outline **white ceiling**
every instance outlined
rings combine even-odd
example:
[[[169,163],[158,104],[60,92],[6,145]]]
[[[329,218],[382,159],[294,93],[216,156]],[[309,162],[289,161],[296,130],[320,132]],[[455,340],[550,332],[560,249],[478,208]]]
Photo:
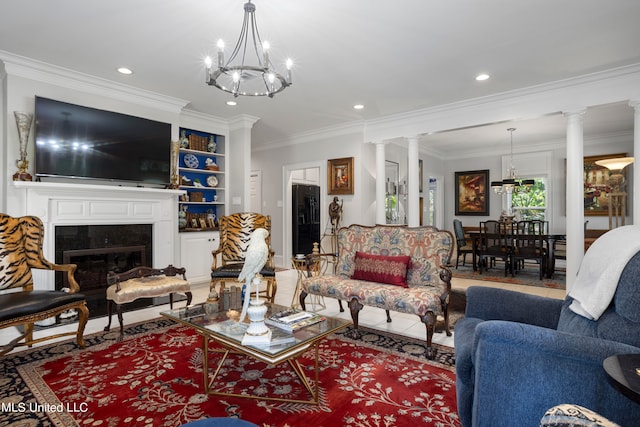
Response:
[[[283,62],[288,55],[294,59],[294,85],[272,99],[239,97],[236,108],[224,105],[232,96],[204,84],[203,57],[216,52],[215,42],[222,37],[228,46],[234,45],[241,26],[244,0],[112,0],[108,1],[64,0],[29,0],[0,6],[0,50],[189,101],[188,108],[224,118],[245,114],[260,117],[253,130],[253,144],[258,145],[282,141],[302,132],[382,117],[546,83],[628,65],[640,63],[640,0],[412,0],[392,1],[370,0],[254,0],[258,25],[263,39],[271,41],[273,62]],[[508,127],[518,127],[513,141],[564,139],[566,128],[561,115],[532,120],[436,134],[428,137],[430,148],[443,153],[471,149],[474,144],[508,144]],[[633,111],[626,105],[620,104],[596,109],[585,124],[585,131],[597,134],[632,131]],[[132,76],[122,76],[115,71],[122,65],[135,70]],[[493,77],[486,82],[476,82],[474,76],[485,71]],[[351,106],[363,102],[365,109],[357,112]]]

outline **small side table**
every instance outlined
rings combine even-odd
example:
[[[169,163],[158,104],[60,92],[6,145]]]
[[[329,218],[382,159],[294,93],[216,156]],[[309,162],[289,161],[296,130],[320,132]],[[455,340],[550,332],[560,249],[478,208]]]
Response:
[[[622,354],[608,357],[603,362],[603,366],[610,383],[619,391],[626,396],[640,404],[640,354]]]
[[[299,298],[301,292],[303,279],[307,277],[307,259],[300,259],[293,257],[292,260],[292,266],[296,269],[298,276],[296,287],[291,304],[291,308],[301,308]],[[310,300],[307,305],[313,307],[313,312],[326,308],[324,297],[316,295],[309,295]],[[320,272],[320,260],[316,258],[310,262],[309,269],[313,275],[318,275]]]

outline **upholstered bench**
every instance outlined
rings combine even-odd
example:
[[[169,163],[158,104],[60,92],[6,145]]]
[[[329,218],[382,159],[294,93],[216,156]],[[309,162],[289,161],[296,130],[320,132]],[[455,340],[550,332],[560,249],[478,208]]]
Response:
[[[190,285],[186,277],[184,268],[177,268],[170,265],[163,269],[156,269],[148,267],[137,267],[125,272],[117,274],[110,272],[107,276],[108,287],[106,292],[108,317],[108,324],[104,330],[109,332],[111,324],[112,304],[116,305],[118,319],[120,326],[120,338],[123,334],[123,326],[122,305],[136,300],[140,298],[147,298],[160,297],[169,295],[171,308],[173,308],[173,293],[185,294],[187,298],[187,305],[191,304],[192,296]]]
[[[358,335],[358,313],[365,305],[385,309],[387,314],[387,322],[391,321],[388,311],[393,311],[417,315],[426,326],[427,338],[427,356],[432,359],[435,355],[431,344],[437,316],[444,316],[444,330],[450,337],[448,307],[451,288],[451,272],[447,267],[453,251],[453,237],[451,233],[431,226],[410,228],[403,226],[372,226],[352,225],[338,230],[338,257],[335,274],[307,277],[302,281],[301,306],[305,310],[305,298],[309,294],[348,301],[354,326],[354,335]]]

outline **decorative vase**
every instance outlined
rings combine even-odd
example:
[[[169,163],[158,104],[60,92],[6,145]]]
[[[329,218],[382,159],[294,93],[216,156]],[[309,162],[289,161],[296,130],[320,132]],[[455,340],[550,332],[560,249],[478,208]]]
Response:
[[[188,220],[187,222],[186,206],[182,206],[182,207],[181,211],[180,209],[178,215],[179,219],[178,220],[179,228],[182,229],[186,228],[187,224]]]
[[[15,162],[19,170],[13,176],[13,181],[32,181],[32,176],[27,171],[29,164],[27,157],[27,147],[31,126],[33,119],[33,114],[29,113],[14,111],[14,116],[18,130],[20,159]]]
[[[208,144],[207,147],[208,152],[213,153],[215,152],[217,145],[214,140],[214,136],[212,134],[209,138]]]
[[[184,149],[188,149],[189,147],[189,140],[187,136],[186,135],[186,131],[184,130],[181,131],[180,139],[179,144],[180,142],[180,148]]]
[[[170,182],[169,189],[175,189],[179,188],[180,180],[178,172],[179,147],[180,142],[176,141],[171,141],[171,164],[170,168],[171,172],[170,177]]]

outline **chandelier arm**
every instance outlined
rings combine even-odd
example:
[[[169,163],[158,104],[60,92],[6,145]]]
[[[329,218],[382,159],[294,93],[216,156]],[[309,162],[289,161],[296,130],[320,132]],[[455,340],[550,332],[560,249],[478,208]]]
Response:
[[[231,65],[242,48],[243,43],[245,46],[246,51],[246,43],[248,24],[248,18],[249,12],[245,11],[243,22],[240,34],[237,42],[225,66],[226,69]],[[244,55],[242,61],[242,65],[244,65]]]
[[[255,53],[257,57],[258,61],[258,67],[268,68],[268,64],[263,64],[263,60],[264,54],[262,41],[260,37],[255,16],[256,15],[252,14],[251,21],[251,28],[254,47]]]

